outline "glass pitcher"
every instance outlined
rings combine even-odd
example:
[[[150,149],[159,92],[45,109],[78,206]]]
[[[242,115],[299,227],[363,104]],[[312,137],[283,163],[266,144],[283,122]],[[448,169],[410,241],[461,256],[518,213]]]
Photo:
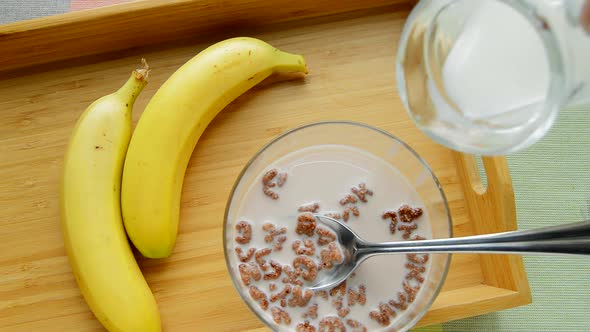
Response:
[[[589,18],[590,1],[577,0],[420,0],[406,21],[401,37],[396,64],[398,90],[405,107],[419,128],[436,141],[456,150],[472,153],[489,155],[510,153],[526,147],[540,139],[552,127],[560,108],[590,106],[590,29]]]

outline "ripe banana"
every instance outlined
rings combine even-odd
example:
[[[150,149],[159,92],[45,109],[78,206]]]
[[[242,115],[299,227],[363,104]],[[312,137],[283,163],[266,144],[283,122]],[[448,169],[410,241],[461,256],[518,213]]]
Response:
[[[251,38],[232,38],[209,47],[190,60],[174,73],[161,87],[149,102],[140,119],[132,137],[125,163],[122,187],[122,206],[124,222],[128,235],[138,250],[146,257],[160,258],[169,256],[175,243],[179,218],[180,198],[184,175],[191,155],[201,135],[212,120],[227,104],[274,72],[307,72],[303,56],[283,52],[262,41]]]
[[[123,166],[132,128],[131,111],[136,98],[146,84],[147,64],[145,68],[134,71],[129,79],[118,91],[97,100],[82,114],[73,131],[65,158],[60,197],[61,220],[66,248],[71,266],[80,289],[90,308],[101,323],[110,331],[161,331],[160,317],[156,302],[136,262],[124,230],[120,206],[120,189]]]

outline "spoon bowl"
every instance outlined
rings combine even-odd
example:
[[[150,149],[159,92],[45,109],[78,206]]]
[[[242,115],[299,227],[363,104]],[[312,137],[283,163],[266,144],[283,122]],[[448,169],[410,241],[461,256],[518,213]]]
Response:
[[[329,273],[324,274],[324,278],[315,281],[317,282],[309,289],[316,291],[322,290],[334,287],[351,275],[359,264],[357,256],[358,254],[358,241],[363,241],[353,230],[346,225],[332,218],[315,214],[316,221],[317,220],[326,226],[336,234],[338,242],[343,252],[344,256],[343,261],[332,268]]]

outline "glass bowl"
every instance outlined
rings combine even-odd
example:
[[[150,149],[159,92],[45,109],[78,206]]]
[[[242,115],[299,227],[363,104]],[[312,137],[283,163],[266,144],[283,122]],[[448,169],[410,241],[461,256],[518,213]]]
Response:
[[[231,193],[226,209],[223,236],[226,263],[233,282],[241,297],[255,314],[267,325],[275,331],[289,331],[286,326],[276,324],[268,313],[264,313],[256,302],[250,298],[247,287],[242,285],[238,268],[240,262],[236,257],[234,250],[234,239],[236,235],[235,225],[238,221],[240,204],[252,186],[258,184],[263,171],[280,158],[294,151],[319,145],[333,144],[353,147],[370,153],[384,160],[397,170],[417,193],[424,204],[423,208],[430,221],[432,238],[452,238],[452,224],[447,201],[439,182],[429,167],[421,157],[405,143],[398,138],[384,131],[364,124],[349,122],[322,122],[307,125],[286,132],[261,149],[247,164],[239,176]],[[406,331],[414,325],[426,312],[440,291],[448,271],[450,260],[450,254],[430,254],[431,264],[417,298],[400,317],[384,330]]]

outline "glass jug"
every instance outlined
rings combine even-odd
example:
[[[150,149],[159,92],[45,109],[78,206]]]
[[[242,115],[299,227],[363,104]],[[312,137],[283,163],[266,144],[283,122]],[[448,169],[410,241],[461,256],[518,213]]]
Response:
[[[436,141],[453,149],[465,152],[489,155],[510,153],[521,149],[539,140],[552,126],[560,109],[567,107],[590,107],[590,1],[576,0],[420,0],[406,21],[401,38],[396,62],[398,90],[405,107],[419,128]]]

